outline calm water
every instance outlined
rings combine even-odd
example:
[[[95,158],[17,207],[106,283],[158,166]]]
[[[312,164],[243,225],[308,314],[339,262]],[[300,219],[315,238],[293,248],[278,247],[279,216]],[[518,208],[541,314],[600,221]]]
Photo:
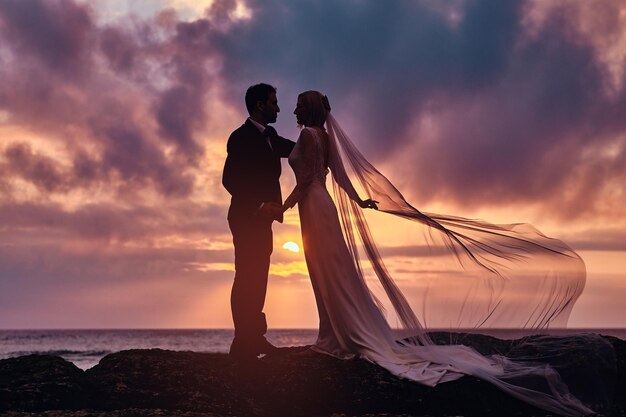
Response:
[[[0,359],[26,355],[33,353],[59,355],[82,369],[87,369],[96,365],[102,357],[110,353],[128,349],[141,348],[160,348],[170,350],[227,353],[233,334],[233,329],[183,329],[169,330],[163,329],[153,330],[145,329],[137,330],[125,329],[123,330],[0,330]],[[312,344],[315,340],[318,330],[306,329],[285,329],[281,330],[269,330],[267,336],[272,343],[280,347],[305,345]],[[598,333],[617,337],[626,340],[626,329],[555,329],[548,332],[554,335],[565,335],[586,332]],[[514,339],[524,336],[524,331],[517,329],[486,329],[479,332],[503,339]]]

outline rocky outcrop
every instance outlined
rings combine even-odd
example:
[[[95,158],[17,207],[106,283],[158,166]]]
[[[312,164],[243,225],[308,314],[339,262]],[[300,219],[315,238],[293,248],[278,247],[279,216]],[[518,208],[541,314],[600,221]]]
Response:
[[[277,353],[252,362],[235,362],[221,354],[167,351],[158,349],[121,351],[104,357],[96,367],[83,371],[57,356],[32,355],[0,361],[0,415],[13,417],[34,416],[189,416],[354,416],[445,416],[452,415],[475,416],[535,416],[548,415],[501,392],[489,384],[470,376],[431,388],[395,377],[379,367],[362,360],[341,361],[325,356],[301,356],[294,354],[303,348],[283,348]],[[562,371],[572,368],[579,369],[583,378],[591,372],[601,381],[610,381],[611,386],[605,388],[615,391],[612,403],[597,404],[596,409],[606,415],[625,415],[625,381],[626,342],[613,338],[605,338],[613,347],[613,358],[606,358],[607,352],[599,352],[596,356],[574,350],[556,359]],[[472,335],[456,341],[472,345],[484,353],[517,351],[526,356],[532,353],[532,347],[481,336]],[[439,334],[435,338],[450,338],[448,334]]]

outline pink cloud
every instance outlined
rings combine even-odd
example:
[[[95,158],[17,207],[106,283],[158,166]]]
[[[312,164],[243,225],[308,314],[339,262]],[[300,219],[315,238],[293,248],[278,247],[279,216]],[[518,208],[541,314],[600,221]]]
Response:
[[[230,242],[226,221],[226,192],[219,187],[218,171],[223,161],[206,161],[211,149],[225,146],[224,119],[245,116],[242,95],[248,86],[261,80],[278,85],[281,107],[278,131],[297,134],[290,109],[298,92],[317,87],[329,95],[335,112],[361,150],[376,164],[393,167],[389,175],[421,205],[442,201],[467,209],[534,205],[542,215],[561,221],[600,224],[623,216],[626,175],[626,81],[625,62],[607,64],[612,40],[624,37],[615,3],[604,2],[591,19],[578,4],[567,2],[549,9],[531,30],[527,25],[528,1],[458,3],[453,15],[422,2],[341,2],[328,6],[313,0],[291,5],[278,0],[248,1],[252,19],[233,19],[236,1],[216,1],[202,17],[184,22],[170,9],[149,18],[130,16],[100,24],[98,10],[71,0],[10,0],[0,2],[0,127],[10,127],[0,146],[0,240],[0,281],[2,314],[17,311],[17,299],[33,305],[77,284],[88,293],[127,279],[147,286],[153,270],[159,278],[188,277],[227,280],[230,272],[210,276],[184,270],[189,263],[232,262],[232,251],[198,251],[193,245],[202,239],[220,243]],[[622,250],[620,225],[609,235],[603,230],[573,237],[575,246],[605,250]],[[422,246],[381,249],[387,256],[419,256],[429,253]],[[156,247],[167,239],[178,242],[165,249]],[[276,260],[290,259],[277,252]]]

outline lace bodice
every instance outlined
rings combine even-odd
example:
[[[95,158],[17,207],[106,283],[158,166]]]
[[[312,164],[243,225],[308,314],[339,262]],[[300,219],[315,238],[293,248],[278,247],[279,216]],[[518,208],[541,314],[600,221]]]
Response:
[[[296,145],[287,160],[295,173],[297,185],[284,203],[288,207],[293,207],[305,194],[308,187],[314,183],[318,183],[325,187],[325,182],[329,171],[328,166],[328,140],[322,132],[314,128],[307,127],[302,129]]]

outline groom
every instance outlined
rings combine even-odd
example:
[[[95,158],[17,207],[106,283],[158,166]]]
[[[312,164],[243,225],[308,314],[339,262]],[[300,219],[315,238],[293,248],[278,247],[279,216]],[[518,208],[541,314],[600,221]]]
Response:
[[[281,172],[281,158],[287,158],[296,143],[278,135],[275,129],[268,124],[276,122],[279,109],[275,87],[262,83],[250,87],[245,94],[246,107],[250,116],[245,123],[230,135],[227,146],[228,155],[224,167],[222,183],[232,197],[228,215],[228,220],[235,250],[235,275],[231,295],[231,307],[235,330],[235,336],[230,349],[230,355],[237,359],[254,359],[260,354],[267,354],[276,348],[265,339],[267,325],[263,309],[267,287],[270,258],[273,248],[272,221],[282,222],[282,199],[279,179]]]

